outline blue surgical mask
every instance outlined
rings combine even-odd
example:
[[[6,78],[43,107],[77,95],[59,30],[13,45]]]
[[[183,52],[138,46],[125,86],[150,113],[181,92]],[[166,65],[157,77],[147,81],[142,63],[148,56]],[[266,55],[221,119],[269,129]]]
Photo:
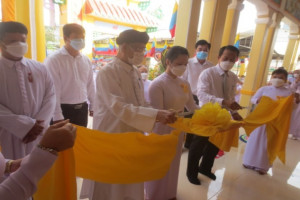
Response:
[[[75,39],[71,40],[70,44],[72,47],[73,48],[78,51],[84,48],[85,47],[85,43],[84,39]]]
[[[205,60],[208,56],[208,53],[204,51],[199,51],[199,53],[198,51],[196,55],[197,59],[201,60]]]

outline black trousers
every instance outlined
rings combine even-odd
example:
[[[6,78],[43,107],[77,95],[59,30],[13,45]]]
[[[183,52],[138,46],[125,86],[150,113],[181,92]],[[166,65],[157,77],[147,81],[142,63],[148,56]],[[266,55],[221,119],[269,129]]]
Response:
[[[198,136],[194,135],[189,150],[188,158],[187,171],[187,176],[193,178],[197,178],[198,172],[200,170],[206,172],[211,172],[211,170],[213,166],[215,158],[219,150],[217,147],[208,141],[209,137]],[[199,167],[199,162],[201,158],[202,156],[202,160]]]
[[[87,127],[88,119],[88,105],[85,101],[84,103],[76,104],[61,104],[62,113],[64,117],[64,119],[69,119],[71,124],[72,123],[81,126]]]
[[[188,133],[186,133],[186,135],[184,147],[189,149],[190,146],[193,138],[194,134]],[[199,101],[196,95],[193,95],[194,100],[197,105],[199,105]],[[191,115],[187,116],[186,117],[186,118],[190,118],[193,116]]]

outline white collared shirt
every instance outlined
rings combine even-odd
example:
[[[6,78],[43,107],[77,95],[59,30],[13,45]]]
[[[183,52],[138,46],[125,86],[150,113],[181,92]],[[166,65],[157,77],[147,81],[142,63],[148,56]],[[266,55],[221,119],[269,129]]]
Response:
[[[197,85],[200,74],[201,76],[202,71],[215,65],[208,61],[206,61],[202,64],[201,65],[196,57],[195,57],[188,59],[188,63],[187,68],[185,72],[182,77],[184,80],[188,81],[191,87],[192,93],[195,95],[197,95]]]
[[[93,105],[95,92],[95,88],[94,84],[93,75],[92,65],[88,57],[81,54],[75,57],[71,56],[65,48],[66,47],[62,47],[61,49],[47,57],[45,61],[44,61],[46,66],[50,72],[54,81],[56,96],[57,97],[56,106],[53,118],[54,121],[64,119],[61,108],[61,104],[76,104],[90,101],[89,110],[93,111]]]
[[[197,96],[199,100],[199,105],[201,106],[209,102],[215,103],[216,102],[222,105],[222,101],[224,100],[223,83],[223,77],[225,73],[218,64],[215,66],[207,69],[202,72],[199,78],[197,86]],[[227,99],[233,101],[235,100],[236,86],[238,79],[238,78],[233,72],[229,71],[227,73],[228,77],[227,78],[227,87],[226,89],[227,95],[229,99]]]

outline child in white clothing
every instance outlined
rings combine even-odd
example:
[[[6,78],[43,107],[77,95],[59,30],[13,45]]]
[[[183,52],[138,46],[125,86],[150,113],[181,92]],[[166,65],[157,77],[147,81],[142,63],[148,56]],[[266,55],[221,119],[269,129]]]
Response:
[[[266,125],[262,125],[254,130],[251,134],[248,140],[243,158],[243,167],[257,171],[260,175],[266,174],[271,166],[269,162],[267,150],[267,140]],[[260,88],[255,94],[250,101],[254,104],[258,104],[262,96],[266,96],[271,98],[276,101],[278,97],[286,97],[291,95],[291,91],[284,86],[287,81],[288,72],[284,69],[280,68],[272,72],[271,82],[272,86],[265,86]]]

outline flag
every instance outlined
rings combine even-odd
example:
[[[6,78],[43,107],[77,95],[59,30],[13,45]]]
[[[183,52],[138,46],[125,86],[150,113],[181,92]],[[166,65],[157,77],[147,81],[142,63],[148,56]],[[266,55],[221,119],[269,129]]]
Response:
[[[156,41],[154,37],[150,51],[150,56],[153,57],[155,53],[155,49],[156,43],[155,45]]]
[[[172,16],[169,28],[169,29],[172,39],[175,35],[176,26],[177,14],[178,8],[178,4],[176,1],[173,9],[173,11]]]
[[[234,44],[235,47],[239,49],[240,41],[240,35],[239,32],[236,36]]]
[[[111,39],[109,39],[109,48],[112,52],[114,50],[115,46],[115,44],[113,40]]]
[[[167,49],[168,46],[167,41],[168,40],[165,40],[164,47],[162,48]]]

